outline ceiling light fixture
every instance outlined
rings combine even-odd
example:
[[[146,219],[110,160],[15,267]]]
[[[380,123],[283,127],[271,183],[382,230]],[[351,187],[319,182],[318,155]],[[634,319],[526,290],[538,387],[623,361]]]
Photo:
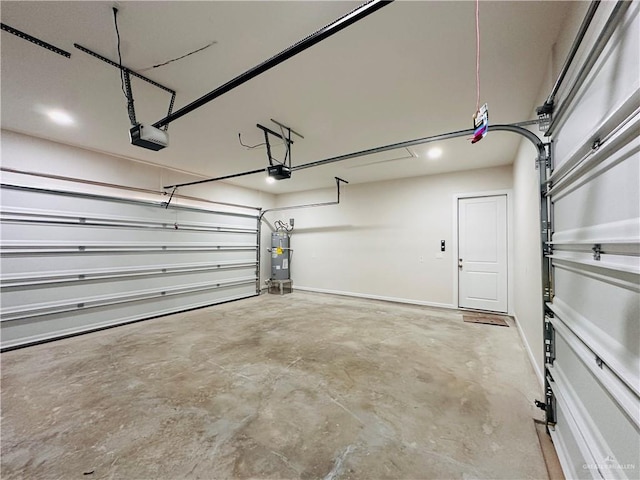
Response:
[[[276,182],[276,180],[275,178],[271,176],[267,176],[266,178],[266,182],[269,184],[272,184]]]
[[[46,112],[46,113],[50,120],[60,125],[64,125],[67,126],[72,125],[76,122],[71,115],[66,112],[62,110],[50,110]]]
[[[428,158],[434,160],[441,157],[442,153],[443,153],[441,148],[437,147],[432,147],[427,153]]]

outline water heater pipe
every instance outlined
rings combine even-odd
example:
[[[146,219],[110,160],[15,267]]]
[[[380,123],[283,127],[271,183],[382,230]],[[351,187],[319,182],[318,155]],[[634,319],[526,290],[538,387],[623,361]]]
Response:
[[[345,180],[338,177],[334,177],[336,181],[337,193],[337,197],[336,201],[330,202],[325,202],[309,204],[297,205],[292,206],[278,207],[267,209],[262,211],[259,216],[259,220],[261,221],[264,215],[269,212],[278,211],[297,209],[306,208],[328,206],[332,205],[336,205],[340,203],[340,183],[342,182],[348,184],[349,182]]]

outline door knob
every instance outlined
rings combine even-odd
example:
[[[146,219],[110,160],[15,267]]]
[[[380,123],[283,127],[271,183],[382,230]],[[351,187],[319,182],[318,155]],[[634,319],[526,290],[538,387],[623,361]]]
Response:
[[[461,258],[459,258],[458,263],[458,268],[461,269],[463,268],[463,263],[462,265],[463,259]]]

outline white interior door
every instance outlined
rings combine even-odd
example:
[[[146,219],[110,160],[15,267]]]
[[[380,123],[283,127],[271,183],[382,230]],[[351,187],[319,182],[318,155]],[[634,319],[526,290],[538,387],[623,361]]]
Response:
[[[506,195],[484,197],[464,198],[458,200],[459,264],[458,268],[459,294],[459,306],[469,308],[507,313],[507,214]]]

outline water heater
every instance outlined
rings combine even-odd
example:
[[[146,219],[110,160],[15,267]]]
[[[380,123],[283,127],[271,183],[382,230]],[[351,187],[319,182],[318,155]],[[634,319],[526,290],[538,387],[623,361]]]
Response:
[[[271,240],[271,280],[286,280],[290,279],[290,250],[289,246],[290,238],[288,231],[277,231],[272,233]]]

